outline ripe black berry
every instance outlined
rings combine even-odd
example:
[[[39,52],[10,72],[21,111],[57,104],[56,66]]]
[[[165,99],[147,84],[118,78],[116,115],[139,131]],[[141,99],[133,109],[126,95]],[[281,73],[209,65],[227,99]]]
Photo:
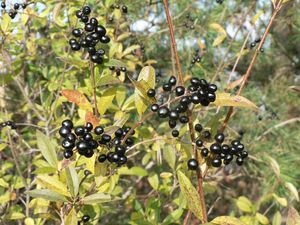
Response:
[[[90,220],[90,216],[86,214],[87,215],[83,215],[81,220],[84,222],[88,222]]]
[[[147,92],[148,97],[155,97],[156,91],[155,90],[151,88],[151,90],[150,88]]]
[[[92,140],[88,141],[88,145],[90,147],[88,148],[95,149],[99,146],[96,140]]]
[[[213,143],[210,147],[211,152],[215,154],[220,154],[221,152],[221,146],[217,143]]]
[[[23,2],[22,7],[24,10],[27,6],[27,4],[25,3],[24,4]]]
[[[102,36],[100,40],[101,43],[105,43],[105,44],[110,42],[110,37],[106,35],[104,36]]]
[[[84,127],[83,126],[79,126],[75,128],[75,133],[77,136],[81,136],[84,135],[85,131],[84,132]]]
[[[201,124],[200,125],[199,123],[195,125],[195,129],[197,132],[201,132],[203,128]]]
[[[214,160],[211,161],[211,165],[214,167],[220,167],[222,163],[222,161],[220,157],[216,157],[212,159]]]
[[[114,162],[118,162],[119,158],[119,155],[117,153],[113,153],[111,156],[111,161]]]
[[[82,10],[83,14],[85,15],[89,15],[91,12],[91,8],[88,6],[84,6]]]
[[[240,141],[238,140],[234,140],[231,142],[232,146],[238,146],[240,143]]]
[[[107,134],[103,134],[101,138],[103,141],[107,143],[110,142],[111,138],[111,136]]]
[[[190,82],[192,86],[198,88],[200,86],[200,82],[198,78],[191,78]]]
[[[118,164],[121,165],[125,164],[127,161],[127,157],[124,155],[120,156],[119,159]]]
[[[227,144],[223,144],[221,148],[222,148],[222,153],[227,154],[230,152],[230,148]]]
[[[73,151],[69,149],[66,149],[64,152],[64,158],[68,159],[72,157],[73,155]]]
[[[94,30],[95,26],[94,25],[90,23],[86,23],[85,26],[85,31],[90,32]]]
[[[163,90],[167,92],[167,91],[171,91],[172,87],[171,85],[167,83],[168,84],[164,84],[162,88],[163,88]]]
[[[189,159],[187,163],[189,169],[192,170],[196,170],[198,167],[198,161],[195,159]]]
[[[185,88],[182,86],[177,86],[175,89],[176,96],[179,96],[184,95],[185,91]]]
[[[17,14],[17,12],[15,11],[10,11],[8,14],[11,19],[14,19]]]
[[[80,141],[76,143],[76,147],[78,151],[79,154],[84,155],[86,152],[89,146],[88,146],[87,142],[83,141]]]
[[[207,96],[207,100],[208,98],[209,102],[214,102],[216,100],[216,96],[215,93],[208,93]]]
[[[170,121],[171,120],[177,120],[179,117],[179,113],[174,110],[171,110],[169,114]]]
[[[250,48],[254,48],[256,45],[255,41],[254,43],[253,41],[250,45]]]
[[[175,128],[177,124],[175,120],[169,120],[169,126],[171,129]]]
[[[180,122],[184,124],[189,122],[189,118],[186,116],[181,116],[179,119]]]
[[[122,11],[123,13],[127,13],[128,11],[127,6],[123,5],[122,7]]]
[[[204,157],[207,157],[209,153],[209,150],[207,148],[203,148],[201,151],[201,155]]]
[[[98,20],[94,17],[92,17],[89,22],[91,24],[95,27],[98,25]]]
[[[20,6],[20,4],[19,3],[15,3],[13,8],[16,10],[18,10]]]
[[[243,158],[241,157],[237,157],[236,160],[237,165],[241,166],[243,163]]]
[[[74,51],[79,51],[81,47],[78,43],[73,43],[75,44],[71,44],[71,49]]]
[[[160,118],[164,118],[168,117],[169,113],[169,109],[165,106],[161,106],[163,107],[160,107],[158,111],[158,115]]]
[[[64,139],[62,143],[62,147],[66,149],[73,149],[75,146],[74,142],[72,142],[66,139]]]
[[[244,145],[240,143],[240,145],[239,143],[236,147],[238,151],[240,151],[244,150]]]
[[[119,129],[115,132],[115,136],[121,138],[123,136],[123,132],[124,132],[122,128],[117,128]]]
[[[204,106],[208,106],[210,102],[209,101],[208,99],[201,99],[200,102],[201,105]]]
[[[75,39],[70,39],[69,42],[70,45],[77,44],[78,44],[77,40]]]
[[[175,76],[171,76],[168,82],[170,85],[175,86],[177,81],[176,77]]]
[[[91,148],[87,149],[84,155],[85,157],[90,158],[92,157],[94,153],[93,149],[89,149]]]
[[[75,13],[77,18],[81,18],[82,16],[82,11],[81,10],[77,10],[76,13]]]
[[[112,156],[114,153],[113,152],[109,152],[108,154],[107,152],[106,158],[107,156],[107,160],[110,162],[113,162],[112,157]]]
[[[226,165],[228,165],[233,159],[233,155],[229,154],[225,156],[223,163]]]
[[[101,64],[103,61],[102,57],[101,57],[97,54],[95,54],[91,56],[91,61],[98,64]]]
[[[128,146],[132,146],[134,143],[134,139],[132,137],[128,137],[125,142],[126,145]]]
[[[88,132],[92,131],[93,127],[93,124],[89,122],[87,122],[85,126],[85,127],[88,131]]]
[[[217,86],[214,84],[209,84],[208,87],[208,91],[211,92],[216,92],[217,90]]]
[[[1,8],[5,9],[6,7],[6,6],[5,2],[1,2]]]
[[[241,156],[243,159],[248,157],[248,152],[247,151],[243,151],[239,154],[241,154]]]
[[[98,160],[100,163],[104,162],[107,158],[108,157],[104,154],[100,154],[102,155],[99,155]]]
[[[101,126],[96,126],[94,130],[94,132],[96,135],[100,135],[104,132],[104,128]]]
[[[72,33],[75,37],[79,37],[83,34],[83,30],[81,29],[76,29],[78,28],[74,29],[73,29]]]
[[[233,146],[231,147],[230,148],[230,154],[236,155],[238,152],[237,148]]]
[[[59,132],[60,136],[65,137],[70,133],[71,133],[71,129],[67,127],[61,127],[59,130]]]
[[[225,137],[223,133],[217,133],[214,138],[216,142],[221,143],[223,142]]]
[[[67,119],[63,121],[62,122],[62,126],[66,127],[70,129],[74,128],[73,127],[73,122],[71,120]]]
[[[202,147],[203,145],[203,141],[199,139],[197,139],[195,143],[197,147]]]
[[[209,130],[208,132],[207,130],[202,133],[202,134],[204,138],[210,138],[211,134]]]
[[[193,93],[191,97],[191,101],[195,104],[199,104],[200,103],[200,99],[197,93]]]
[[[183,105],[189,105],[191,102],[190,98],[186,96],[182,97],[180,100],[180,104]]]
[[[86,133],[83,135],[83,139],[86,141],[89,141],[93,139],[93,138],[92,134],[88,133]]]
[[[81,21],[84,23],[87,23],[89,19],[90,18],[86,15],[82,15],[81,17]]]
[[[115,152],[120,156],[124,155],[126,151],[125,147],[121,145],[119,145],[115,147]]]
[[[98,25],[97,27],[96,25],[95,32],[101,36],[104,36],[106,34],[106,30],[105,27],[104,27],[100,25]]]
[[[179,131],[177,130],[173,130],[172,133],[173,138],[174,137],[178,137],[179,135]]]

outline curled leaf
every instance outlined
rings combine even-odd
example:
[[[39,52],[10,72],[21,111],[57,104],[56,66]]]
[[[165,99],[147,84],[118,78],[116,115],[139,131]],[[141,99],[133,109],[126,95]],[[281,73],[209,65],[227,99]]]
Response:
[[[217,93],[215,102],[213,103],[217,106],[227,106],[242,107],[249,108],[257,111],[258,109],[258,107],[252,102],[246,98],[242,96],[233,96],[229,94],[231,93]]]

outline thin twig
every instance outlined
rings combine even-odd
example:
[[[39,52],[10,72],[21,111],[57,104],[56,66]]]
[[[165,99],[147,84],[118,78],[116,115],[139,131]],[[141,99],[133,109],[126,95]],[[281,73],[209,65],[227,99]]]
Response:
[[[94,105],[94,116],[95,114],[98,118],[100,115],[98,109],[97,99],[96,92],[96,85],[95,81],[94,68],[94,63],[90,61],[90,66],[91,78],[93,87],[93,91]]]
[[[181,84],[181,86],[184,82],[184,80],[178,55],[177,50],[175,38],[173,27],[173,24],[169,11],[167,0],[163,0],[165,11],[166,16],[169,29],[171,41],[171,44],[175,58],[175,60],[177,67],[178,72],[179,84]]]

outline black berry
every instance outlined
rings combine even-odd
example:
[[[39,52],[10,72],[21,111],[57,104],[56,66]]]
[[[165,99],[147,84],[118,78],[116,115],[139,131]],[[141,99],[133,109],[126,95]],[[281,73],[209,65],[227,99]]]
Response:
[[[198,161],[195,159],[189,159],[187,163],[189,169],[192,170],[196,170],[198,167]]]
[[[156,91],[155,90],[151,88],[151,90],[150,88],[147,92],[147,96],[150,97],[155,97]]]
[[[100,154],[102,155],[99,155],[98,160],[100,163],[105,162],[105,161],[107,158],[108,157],[104,154]]]
[[[182,86],[177,86],[175,89],[176,96],[180,96],[184,95],[185,92],[185,88]]]
[[[81,220],[84,222],[88,222],[90,220],[90,216],[86,214],[84,215],[83,215]]]
[[[177,130],[173,130],[172,133],[173,138],[174,137],[178,137],[179,135],[179,131]]]

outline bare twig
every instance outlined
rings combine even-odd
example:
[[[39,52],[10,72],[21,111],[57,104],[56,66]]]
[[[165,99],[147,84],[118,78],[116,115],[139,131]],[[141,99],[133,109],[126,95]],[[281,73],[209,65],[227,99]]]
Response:
[[[168,5],[167,0],[163,0],[165,11],[166,16],[169,29],[171,41],[171,45],[173,50],[173,53],[175,57],[175,61],[177,66],[178,73],[179,83],[180,84],[182,85],[184,82],[184,80],[178,55],[177,50],[175,38],[173,27],[173,24],[172,19],[170,15]]]

